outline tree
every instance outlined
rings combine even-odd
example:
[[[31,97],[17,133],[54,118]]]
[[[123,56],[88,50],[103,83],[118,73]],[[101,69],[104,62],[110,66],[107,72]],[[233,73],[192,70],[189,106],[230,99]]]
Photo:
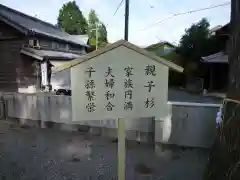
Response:
[[[198,22],[198,23],[191,25],[191,27],[185,30],[185,34],[182,37],[180,41],[180,45],[177,49],[177,51],[180,55],[182,59],[183,65],[185,67],[185,71],[191,74],[191,73],[195,73],[201,76],[202,71],[197,71],[199,66],[199,63],[201,59],[201,57],[210,55],[218,52],[223,49],[222,48],[222,43],[217,42],[219,41],[215,36],[211,36],[210,33],[210,28],[209,30],[210,25],[207,19],[203,18],[203,19]]]
[[[229,74],[229,84],[227,96],[223,105],[223,121],[217,131],[217,135],[215,139],[215,142],[211,150],[209,162],[205,176],[204,180],[238,180],[240,176],[240,133],[239,129],[240,125],[240,86],[240,63],[239,59],[240,55],[239,47],[240,43],[240,3],[237,2],[240,0],[231,0],[231,10],[230,33],[228,47]]]
[[[86,34],[87,32],[87,26],[88,28],[87,22],[81,11],[77,5],[75,1],[71,1],[67,3],[63,5],[64,6],[60,9],[58,19],[58,26],[60,27],[66,32],[72,35]]]
[[[107,37],[107,31],[106,27],[99,19],[96,13],[92,8],[89,13],[88,22],[88,33],[90,41],[90,43],[92,46],[96,46],[96,30],[98,34],[98,38],[97,41],[98,41],[97,45],[100,46],[101,46],[107,43],[108,42]]]
[[[240,16],[240,5],[237,0],[232,0],[232,8],[231,15],[230,30],[231,28],[232,32],[230,32],[230,43],[228,43],[229,47],[228,46],[229,53],[228,51],[229,57],[229,68],[230,66],[229,82],[228,97],[231,98],[235,99],[240,101],[240,93],[239,95],[240,89],[240,75],[239,71],[240,67],[240,60],[239,62],[240,53],[239,49],[240,43],[240,22],[239,24]]]
[[[203,19],[198,22],[199,23],[194,24],[189,28],[185,30],[185,34],[182,37],[180,41],[180,47],[178,48],[178,52],[180,53],[182,57],[189,60],[190,61],[199,61],[202,56],[206,56],[216,52],[218,49],[219,51],[219,46],[216,42],[216,40],[214,36],[210,36],[210,28],[209,30],[210,25],[207,19],[203,18]]]
[[[102,23],[101,22],[99,29],[99,42],[100,40],[101,44],[103,43],[107,43],[108,42],[107,37],[107,31],[106,26]]]

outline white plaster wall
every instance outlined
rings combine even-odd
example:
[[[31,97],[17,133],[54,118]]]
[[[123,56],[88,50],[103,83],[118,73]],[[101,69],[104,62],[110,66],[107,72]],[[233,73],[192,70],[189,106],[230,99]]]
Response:
[[[73,115],[73,121],[97,120],[104,119],[110,119],[123,118],[128,119],[143,118],[155,116],[158,118],[164,118],[167,114],[168,81],[168,67],[134,51],[123,46],[119,47],[71,68],[72,101]],[[85,82],[87,79],[85,71],[90,65],[97,71],[92,76],[96,83],[96,103],[97,107],[96,111],[90,114],[85,109],[87,101],[85,94],[86,89],[84,88]],[[129,64],[134,68],[134,74],[132,78],[134,84],[133,95],[133,99],[134,107],[133,111],[125,113],[124,108],[124,68],[128,67]],[[116,81],[115,88],[112,90],[116,92],[116,97],[111,102],[116,105],[115,109],[111,112],[106,112],[105,107],[106,102],[104,95],[107,89],[104,89],[105,72],[110,64]],[[154,97],[155,99],[156,108],[148,109],[144,109],[144,101],[146,97]],[[151,65],[155,65],[157,74],[155,77],[145,76],[145,66],[150,64]],[[152,92],[149,94],[144,86],[149,80],[154,80],[156,85]],[[130,127],[133,121],[127,121]]]

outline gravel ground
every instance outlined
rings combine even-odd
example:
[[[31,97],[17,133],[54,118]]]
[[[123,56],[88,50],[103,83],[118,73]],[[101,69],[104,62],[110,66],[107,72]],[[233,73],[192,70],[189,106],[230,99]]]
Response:
[[[48,129],[25,129],[4,127],[0,125],[0,180],[103,180],[117,179],[117,143],[114,143],[108,139],[88,136],[78,133],[59,131]],[[208,157],[208,151],[201,149],[181,149],[173,146],[170,151],[164,151],[157,156],[154,151],[152,146],[132,143],[127,145],[126,164],[126,180],[141,180],[145,179],[160,180],[201,180],[205,169]],[[136,172],[135,166],[140,163],[145,165],[152,171],[150,175],[145,177]]]

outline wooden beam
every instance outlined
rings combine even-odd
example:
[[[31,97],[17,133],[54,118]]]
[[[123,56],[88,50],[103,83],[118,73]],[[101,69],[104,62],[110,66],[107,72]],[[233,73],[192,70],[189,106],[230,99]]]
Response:
[[[5,37],[0,37],[0,41],[5,41],[10,40],[21,39],[19,37],[11,36],[3,36]]]

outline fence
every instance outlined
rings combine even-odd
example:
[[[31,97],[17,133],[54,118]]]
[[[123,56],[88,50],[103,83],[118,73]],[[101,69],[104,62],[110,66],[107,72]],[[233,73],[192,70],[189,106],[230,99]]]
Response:
[[[41,94],[28,94],[12,93],[3,95],[6,103],[7,109],[7,117],[12,118],[16,118],[32,120],[39,120],[44,122],[48,121],[57,123],[74,124],[90,125],[90,126],[111,128],[116,129],[117,127],[117,120],[104,120],[88,121],[72,122],[72,111],[71,96],[61,96]],[[126,122],[126,126],[127,130],[138,130],[144,132],[153,132],[154,130],[150,122],[153,118],[141,118],[139,119],[134,119]]]
[[[6,103],[7,113],[7,117],[12,118],[16,118],[34,120],[48,121],[52,122],[61,123],[71,123],[71,97],[65,96],[59,96],[49,95],[39,94],[35,95],[29,94],[24,94],[14,93],[12,94],[4,95],[4,99]]]
[[[0,99],[0,119],[4,119],[5,117],[5,105],[4,100]]]
[[[133,119],[126,122],[127,137],[130,139],[135,139],[139,136],[143,137],[143,139],[149,139],[146,134],[155,133],[155,141],[163,143],[173,144],[198,147],[211,147],[214,139],[216,126],[216,121],[215,121],[217,112],[221,106],[220,104],[187,103],[169,102],[169,115],[166,119],[153,121],[153,118],[143,118]],[[10,118],[16,118],[34,120],[39,120],[43,122],[47,121],[74,125],[77,124],[83,124],[96,127],[102,127],[111,129],[105,133],[116,136],[117,121],[113,120],[89,121],[76,123],[77,122],[72,122],[72,111],[71,96],[60,96],[41,94],[26,94],[12,93],[10,94],[4,94],[3,96],[6,103],[6,116]]]

